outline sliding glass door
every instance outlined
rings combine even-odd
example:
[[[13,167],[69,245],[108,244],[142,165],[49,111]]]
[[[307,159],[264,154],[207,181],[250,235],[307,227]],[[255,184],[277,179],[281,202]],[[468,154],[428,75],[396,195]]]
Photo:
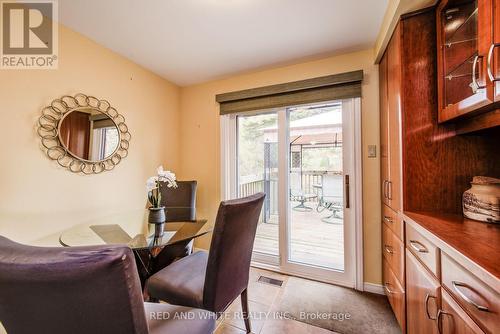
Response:
[[[234,167],[234,178],[226,181],[232,185],[232,197],[242,197],[258,192],[264,192],[266,196],[255,239],[253,259],[255,265],[267,267],[287,273],[350,286],[354,286],[354,217],[352,213],[354,196],[353,179],[354,153],[352,123],[352,99],[311,105],[289,107],[234,115],[230,116],[230,127],[234,130],[235,146],[232,150],[235,162]]]
[[[341,102],[317,106],[290,108],[288,120],[289,156],[289,179],[288,188],[290,205],[288,221],[289,233],[289,262],[329,269],[344,270],[344,184],[342,138],[342,109]]]
[[[267,112],[255,114],[240,115],[236,117],[237,129],[237,197],[244,197],[259,192],[264,192],[266,195],[257,231],[254,247],[255,254],[261,261],[278,264],[279,250],[279,221],[278,198],[278,140],[276,130],[278,126],[278,112]]]

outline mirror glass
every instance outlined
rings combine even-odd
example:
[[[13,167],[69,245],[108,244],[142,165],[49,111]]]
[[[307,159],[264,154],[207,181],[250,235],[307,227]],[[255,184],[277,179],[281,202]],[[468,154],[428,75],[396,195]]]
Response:
[[[115,152],[118,147],[120,141],[118,128],[109,116],[96,109],[88,108],[80,108],[82,109],[73,110],[64,116],[59,125],[59,138],[63,146],[75,157],[85,160],[95,162],[107,159]]]

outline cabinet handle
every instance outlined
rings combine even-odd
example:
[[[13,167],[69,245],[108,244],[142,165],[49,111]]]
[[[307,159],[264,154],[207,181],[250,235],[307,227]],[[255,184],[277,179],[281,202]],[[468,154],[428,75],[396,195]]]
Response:
[[[384,180],[383,183],[383,196],[386,200],[387,197],[386,192],[386,186],[387,180]]]
[[[437,321],[438,333],[441,334],[442,334],[442,315],[448,315],[452,316],[451,314],[444,311],[440,309],[439,309],[437,313]]]
[[[392,219],[391,220],[389,216],[385,216],[385,214],[383,218],[384,221],[392,224],[394,223]]]
[[[483,56],[477,55],[474,58],[472,68],[472,82],[470,85],[471,88],[474,94],[476,93],[478,89],[482,89],[486,87],[484,86],[480,86],[476,79],[476,70],[479,58],[483,58]]]
[[[500,43],[493,43],[490,47],[488,54],[487,61],[487,71],[489,78],[491,82],[495,82],[500,80],[499,78],[495,78],[492,72],[492,67],[491,69],[492,62],[492,58],[494,51],[495,48],[499,46],[500,46]]]
[[[392,181],[388,181],[388,199],[390,200],[394,199],[392,197]]]
[[[384,288],[388,294],[394,294],[395,292],[387,287],[391,284],[387,282],[384,284]]]
[[[410,240],[409,242],[411,247],[412,248],[416,251],[420,253],[428,253],[428,249],[421,243],[418,241],[414,240]]]
[[[490,311],[488,307],[480,305],[475,302],[468,297],[461,291],[459,287],[463,287],[475,292],[473,289],[466,284],[462,282],[456,281],[452,281],[452,285],[455,291],[463,300],[477,308],[477,309],[481,311],[488,312]]]
[[[394,252],[392,247],[388,245],[384,245],[384,248],[387,253],[391,254],[395,253]]]
[[[428,319],[432,320],[436,320],[438,318],[436,317],[431,317],[431,316],[428,309],[428,303],[430,298],[436,299],[436,297],[434,296],[432,296],[428,293],[427,293],[424,301],[426,314],[428,318]]]

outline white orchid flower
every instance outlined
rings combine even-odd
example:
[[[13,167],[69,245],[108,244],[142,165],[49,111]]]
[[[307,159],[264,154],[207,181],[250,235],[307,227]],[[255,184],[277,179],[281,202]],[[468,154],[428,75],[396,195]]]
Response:
[[[158,179],[163,182],[165,182],[167,183],[167,187],[172,188],[172,187],[175,188],[177,187],[176,178],[175,174],[170,171],[165,171],[163,168],[163,166],[159,166],[157,170],[158,175]]]
[[[153,176],[149,178],[148,179],[146,183],[146,187],[148,193],[149,192],[157,188],[157,186],[158,176]]]

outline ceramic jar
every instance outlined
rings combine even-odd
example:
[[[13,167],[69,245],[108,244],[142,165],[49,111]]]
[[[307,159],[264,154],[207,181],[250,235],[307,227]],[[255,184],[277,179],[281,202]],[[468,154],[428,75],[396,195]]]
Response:
[[[475,176],[471,183],[472,187],[463,193],[463,213],[465,217],[476,220],[485,222],[500,223],[500,179],[489,177],[479,176]]]

